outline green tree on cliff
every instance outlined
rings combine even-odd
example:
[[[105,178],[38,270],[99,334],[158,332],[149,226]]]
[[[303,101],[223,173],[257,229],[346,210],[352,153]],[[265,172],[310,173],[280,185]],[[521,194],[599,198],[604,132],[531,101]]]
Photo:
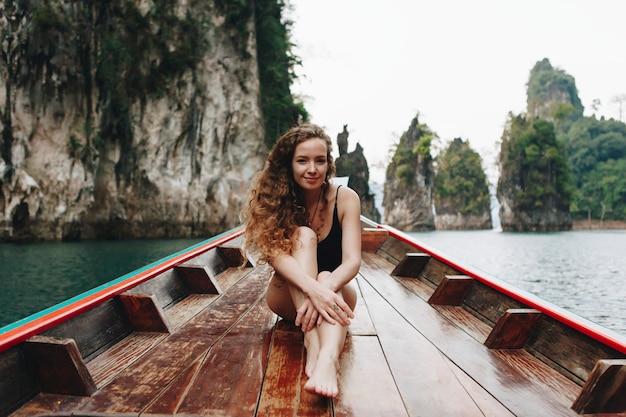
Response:
[[[575,190],[572,201],[572,214],[577,218],[626,220],[626,124],[613,120],[598,120],[594,117],[585,117],[576,121],[571,127],[565,136],[568,146],[569,162],[572,168]]]
[[[479,216],[490,211],[490,199],[487,178],[482,166],[481,156],[471,148],[469,141],[465,141],[456,137],[437,158],[437,171],[435,176],[433,193],[437,214],[449,213],[448,214],[460,213],[464,215],[475,215]]]
[[[565,148],[561,142],[557,141],[553,124],[542,119],[528,120],[523,116],[515,116],[511,114],[503,136],[500,155],[500,163],[501,173],[498,185],[498,195],[506,195],[507,199],[512,202],[517,210],[526,211],[553,209],[569,213],[569,208],[572,192],[570,171],[567,164]]]
[[[538,61],[531,71],[527,87],[527,112],[530,118],[538,117],[561,124],[569,120],[573,120],[582,116],[584,108],[579,97],[574,77],[566,73],[564,70],[552,67],[549,59],[545,58],[541,61]]]

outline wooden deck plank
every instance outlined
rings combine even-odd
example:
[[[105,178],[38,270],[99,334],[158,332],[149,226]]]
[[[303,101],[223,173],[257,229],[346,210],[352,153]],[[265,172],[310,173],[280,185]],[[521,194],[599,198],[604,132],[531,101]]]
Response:
[[[218,297],[217,295],[211,294],[190,294],[188,297],[173,305],[165,311],[165,315],[172,331],[174,331],[190,320]]]
[[[44,415],[51,415],[55,414],[62,415],[69,415],[83,404],[89,401],[89,397],[72,396],[56,394],[39,393],[34,398],[17,410],[9,415],[12,417],[28,417]]]
[[[405,406],[396,385],[377,337],[373,336],[357,336],[349,335],[346,341],[346,345],[340,359],[341,374],[339,382],[340,394],[334,401],[334,417],[359,417],[392,416],[397,417],[408,416]]]
[[[185,396],[175,413],[190,415],[218,415],[222,413],[235,416],[254,416],[261,389],[269,351],[271,337],[276,319],[275,314],[268,309],[264,300],[261,300],[230,330],[211,349],[203,360],[192,382],[187,388]]]
[[[310,394],[303,390],[303,386],[306,380],[303,370],[305,361],[303,345],[303,335],[299,330],[280,321],[274,334],[269,361],[261,394],[257,413],[257,417],[328,416],[332,416],[331,403],[328,399]]]
[[[87,363],[87,367],[91,374],[97,386],[102,387],[114,377],[128,367],[144,354],[155,346],[167,336],[163,333],[133,333],[124,339],[111,348]]]
[[[376,331],[373,324],[366,305],[365,305],[357,278],[349,285],[353,285],[357,293],[357,302],[354,311],[355,317],[352,321],[348,329],[349,334],[354,335],[366,336],[369,335],[375,335]]]
[[[214,343],[264,294],[269,277],[268,268],[260,267],[250,273],[203,311],[182,327],[177,332],[170,335],[154,349],[137,361],[133,367],[126,370],[93,395],[90,402],[78,411],[94,413],[132,413],[142,411],[158,397],[180,374],[185,372],[199,357],[203,357]]]
[[[485,417],[515,417],[514,415],[485,390],[481,387],[459,368],[450,362],[450,367],[459,381],[465,388],[470,396],[483,413]]]
[[[470,377],[487,390],[515,415],[577,416],[575,412],[570,408],[573,400],[568,393],[558,392],[539,381],[534,380],[512,366],[498,355],[473,339],[426,303],[416,302],[416,296],[395,280],[379,269],[380,262],[387,262],[379,258],[364,253],[362,269],[365,278],[376,291],[383,297],[416,329],[433,343],[455,364],[466,371]],[[566,380],[551,369],[546,372],[554,372],[553,378]],[[377,325],[378,332],[381,333],[381,328]],[[383,270],[389,268],[383,266]]]
[[[212,348],[189,389],[185,399],[176,413],[195,415],[214,415],[219,414],[243,416],[254,416],[262,384],[268,356],[271,337],[276,319],[275,314],[268,309],[264,300],[260,300],[250,312]]]
[[[483,416],[482,412],[468,394],[466,388],[459,381],[450,367],[450,363],[431,343],[414,328],[383,298],[372,287],[365,283],[362,289],[367,305],[377,330],[381,345],[410,416],[433,416],[444,415]],[[364,269],[365,280],[376,280],[380,282],[381,278],[373,276],[372,271]]]

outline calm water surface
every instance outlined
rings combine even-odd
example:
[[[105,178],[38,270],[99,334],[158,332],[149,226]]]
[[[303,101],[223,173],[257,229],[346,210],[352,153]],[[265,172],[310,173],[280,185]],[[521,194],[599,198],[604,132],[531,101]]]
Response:
[[[510,233],[491,230],[487,231],[441,231],[410,234],[416,239],[464,264],[469,264],[544,299],[626,336],[626,257],[624,253],[626,246],[626,231],[577,231],[546,233]]]
[[[179,239],[175,240],[146,240],[64,243],[12,244],[0,243],[0,327],[59,303],[75,296],[197,243],[203,239]]]
[[[416,239],[464,264],[468,264],[517,286],[555,304],[625,335],[626,331],[626,231],[576,231],[556,233],[507,233],[490,231],[441,231],[411,234]],[[0,244],[0,327],[56,304],[201,241],[202,240],[179,240],[22,244]]]

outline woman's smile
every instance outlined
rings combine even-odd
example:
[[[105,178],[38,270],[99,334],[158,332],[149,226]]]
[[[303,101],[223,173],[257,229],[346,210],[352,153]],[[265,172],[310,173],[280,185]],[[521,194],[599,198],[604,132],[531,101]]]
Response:
[[[320,138],[311,138],[297,145],[295,149],[292,164],[294,179],[298,185],[304,189],[311,189],[322,185],[325,180],[328,169],[327,151],[326,143]]]

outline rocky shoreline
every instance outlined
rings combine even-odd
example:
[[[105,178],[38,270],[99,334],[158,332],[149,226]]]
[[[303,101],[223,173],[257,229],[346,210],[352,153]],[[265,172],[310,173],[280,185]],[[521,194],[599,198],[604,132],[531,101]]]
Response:
[[[579,219],[577,220],[573,220],[572,225],[572,230],[622,230],[626,229],[626,221],[612,220],[607,220],[601,221],[596,219],[586,220]]]

